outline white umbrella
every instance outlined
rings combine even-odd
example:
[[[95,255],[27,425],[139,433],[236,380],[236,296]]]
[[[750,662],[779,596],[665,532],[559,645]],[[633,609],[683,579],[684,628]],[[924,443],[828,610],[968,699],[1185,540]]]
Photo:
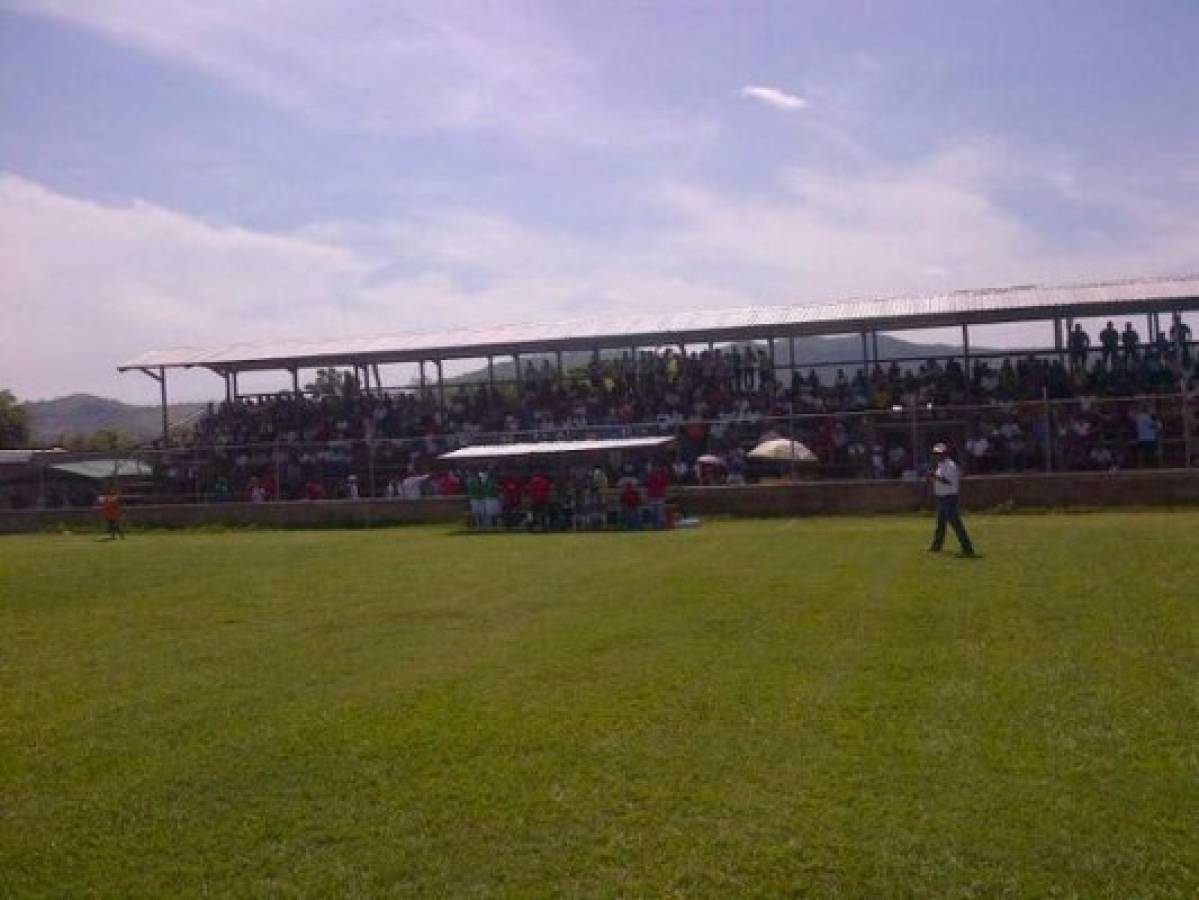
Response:
[[[723,467],[725,464],[724,460],[713,454],[705,454],[697,458],[696,462],[701,465],[718,466]]]
[[[798,441],[783,439],[765,440],[748,453],[748,457],[754,459],[784,462],[807,463],[815,463],[819,461],[817,456],[805,445]]]

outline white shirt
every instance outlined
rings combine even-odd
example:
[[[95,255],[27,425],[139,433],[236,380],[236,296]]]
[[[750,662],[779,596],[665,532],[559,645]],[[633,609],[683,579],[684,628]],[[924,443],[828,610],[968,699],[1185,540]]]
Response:
[[[1152,442],[1157,440],[1157,426],[1153,416],[1146,412],[1142,411],[1135,414],[1134,420],[1137,438],[1138,442]]]
[[[959,474],[957,466],[952,459],[944,458],[937,466],[935,470],[934,491],[935,496],[942,496],[957,495],[959,488]]]

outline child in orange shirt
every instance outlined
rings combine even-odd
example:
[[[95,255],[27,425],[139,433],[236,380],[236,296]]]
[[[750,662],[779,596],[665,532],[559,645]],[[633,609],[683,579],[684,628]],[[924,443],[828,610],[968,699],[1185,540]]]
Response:
[[[122,513],[119,495],[115,491],[101,497],[101,507],[102,515],[107,527],[109,541],[119,538],[124,539],[125,535],[121,526],[121,519]]]

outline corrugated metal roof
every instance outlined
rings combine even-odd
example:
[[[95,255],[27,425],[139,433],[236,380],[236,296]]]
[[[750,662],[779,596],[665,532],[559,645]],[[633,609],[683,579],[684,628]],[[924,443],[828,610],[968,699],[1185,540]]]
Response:
[[[146,463],[133,459],[94,459],[53,465],[51,469],[95,480],[102,480],[115,477],[150,477],[153,473],[152,468]]]
[[[649,449],[663,446],[672,442],[674,437],[644,437],[637,438],[586,440],[480,445],[463,448],[443,454],[437,458],[441,460],[462,462],[527,456],[546,456],[573,453],[614,451],[634,449]]]
[[[636,314],[617,319],[591,318],[566,322],[398,333],[335,340],[238,343],[206,348],[186,347],[148,351],[122,364],[119,369],[204,366],[216,369],[243,370],[358,363],[414,362],[423,359],[478,358],[492,354],[615,347],[715,340],[735,340],[777,336],[845,333],[864,329],[885,330],[1021,321],[1066,316],[1105,315],[1155,309],[1199,309],[1199,275],[1052,287],[1022,286],[826,303],[699,310],[657,314]]]
[[[0,449],[0,465],[14,465],[25,464],[42,457],[51,456],[58,456],[67,452],[61,448],[50,448],[46,449]]]

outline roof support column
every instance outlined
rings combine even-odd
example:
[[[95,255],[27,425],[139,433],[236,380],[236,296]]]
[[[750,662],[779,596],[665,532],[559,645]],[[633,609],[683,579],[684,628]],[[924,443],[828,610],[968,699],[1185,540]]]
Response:
[[[970,378],[970,343],[968,325],[964,323],[961,325],[962,331],[963,360],[965,369],[965,374],[968,382]]]
[[[880,366],[880,360],[878,344],[878,334],[876,330],[871,330],[872,358],[876,368]]]
[[[378,364],[372,364],[371,369],[372,369],[375,386],[377,392],[382,393],[383,387]]]
[[[427,380],[425,364],[425,360],[421,359],[419,362],[419,384],[422,404],[427,398]]]
[[[240,395],[238,381],[238,373],[235,369],[231,374],[233,392],[232,401],[236,402],[240,399]]]
[[[524,392],[524,385],[521,368],[521,361],[519,353],[513,353],[512,358],[514,362],[514,375],[517,393],[518,397],[523,396]]]
[[[862,330],[860,333],[863,367],[864,371],[868,372],[870,367],[870,361],[868,345],[868,339],[866,330]]]
[[[797,370],[796,339],[793,334],[789,336],[789,361],[790,379],[793,385],[795,381],[795,374]]]
[[[494,394],[495,387],[494,356],[488,355],[487,360],[488,378],[489,390]]]
[[[446,424],[445,417],[445,386],[442,360],[438,359],[436,363],[438,378],[439,407],[442,421],[442,427],[444,428]]]
[[[233,403],[233,391],[231,378],[229,372],[225,371],[220,373],[225,385],[225,398],[227,403]]]
[[[298,374],[298,367],[293,367],[289,369],[292,379],[292,388],[294,396],[298,397],[300,393]]]
[[[165,367],[159,366],[157,371],[147,368],[141,368],[142,372],[159,383],[160,391],[160,401],[162,432],[162,446],[164,450],[170,446],[168,404],[167,379]]]
[[[165,367],[160,367],[159,372],[162,426],[163,432],[163,448],[167,449],[170,445],[168,402],[167,383],[167,379]]]
[[[1060,317],[1054,317],[1052,321],[1054,336],[1054,349],[1060,363],[1064,364],[1064,360],[1063,345],[1061,329],[1061,321]]]
[[[1182,404],[1181,417],[1184,436],[1184,467],[1189,468],[1193,465],[1193,421],[1189,383],[1189,379],[1184,369],[1180,379],[1181,403]]]
[[[558,376],[559,385],[561,386],[564,380],[563,355],[560,349],[556,351],[556,356]]]

